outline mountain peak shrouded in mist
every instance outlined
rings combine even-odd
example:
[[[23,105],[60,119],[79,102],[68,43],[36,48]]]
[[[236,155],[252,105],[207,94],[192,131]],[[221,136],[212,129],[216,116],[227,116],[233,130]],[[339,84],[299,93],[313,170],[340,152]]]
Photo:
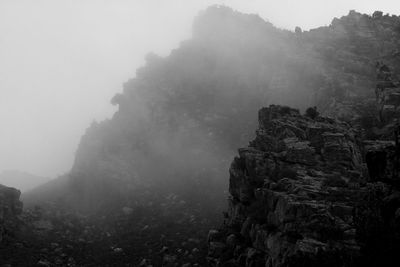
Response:
[[[276,28],[270,23],[264,20],[260,16],[253,14],[244,14],[234,10],[226,6],[211,6],[198,15],[193,24],[193,38],[202,38],[210,41],[213,39],[223,41],[238,41],[241,39],[249,39],[247,38],[260,39],[264,35],[271,34],[271,32],[276,31]]]
[[[190,36],[191,22],[198,11],[214,3],[223,3],[223,0],[175,0],[166,2],[154,1],[89,1],[84,4],[78,1],[62,1],[57,4],[50,0],[42,0],[40,4],[24,0],[18,2],[7,0],[0,2],[0,30],[3,34],[0,70],[4,79],[0,79],[3,96],[0,101],[0,121],[5,122],[0,141],[0,171],[7,169],[18,169],[43,176],[52,177],[70,170],[80,137],[93,119],[100,121],[113,115],[115,108],[107,103],[114,94],[121,91],[121,83],[134,76],[133,71],[144,63],[144,55],[151,51],[164,56]],[[245,20],[259,20],[261,24],[265,24],[265,18],[274,23],[278,28],[292,30],[298,25],[304,30],[330,24],[333,17],[339,17],[352,9],[370,14],[377,9],[383,10],[383,17],[388,12],[398,14],[398,6],[391,0],[374,1],[342,0],[327,3],[315,0],[309,0],[298,2],[253,0],[255,1],[230,0],[224,2]],[[260,14],[249,19],[239,12]]]
[[[26,225],[24,234],[39,244],[22,257],[30,257],[42,266],[69,265],[123,266],[129,264],[145,266],[204,266],[208,263],[234,260],[237,266],[250,266],[270,262],[272,266],[294,266],[298,263],[320,262],[320,249],[327,252],[329,258],[352,263],[362,244],[356,242],[356,231],[370,230],[369,225],[362,225],[363,218],[371,219],[371,226],[377,221],[380,229],[386,223],[392,227],[397,213],[397,194],[390,200],[388,221],[381,224],[380,217],[365,207],[367,214],[361,214],[358,229],[353,226],[353,209],[364,193],[369,197],[369,178],[363,151],[365,131],[382,125],[365,126],[365,112],[376,99],[376,92],[377,68],[382,69],[385,79],[395,77],[400,65],[394,56],[400,44],[399,17],[376,13],[372,16],[351,11],[348,15],[333,20],[330,25],[306,31],[300,30],[290,31],[277,28],[257,15],[243,14],[225,6],[212,6],[199,14],[194,20],[192,37],[185,40],[166,57],[150,53],[145,58],[145,63],[123,86],[123,90],[110,100],[117,109],[112,118],[91,124],[82,137],[70,172],[22,195],[27,210],[23,218]],[[373,143],[370,156],[383,162],[372,173],[385,173],[387,166],[395,166],[382,159],[381,147],[393,153],[393,144],[389,139]],[[25,249],[23,242],[11,243],[6,249],[20,251]],[[223,223],[223,227],[207,237],[207,231]],[[239,157],[234,158],[238,147],[244,147],[252,139],[249,148],[239,150]],[[223,218],[219,215],[226,207],[227,197],[230,205]],[[385,186],[381,188],[385,196],[392,194]],[[373,236],[360,235],[371,241]],[[349,112],[338,113],[347,107]],[[0,257],[7,258],[9,254],[3,253]],[[389,102],[381,101],[383,107]]]
[[[271,103],[289,105],[303,110],[310,106],[317,106],[323,113],[327,113],[344,100],[363,101],[374,96],[376,61],[395,52],[400,41],[399,16],[376,15],[372,16],[351,11],[345,16],[333,20],[331,25],[310,30],[293,32],[279,29],[255,15],[243,14],[225,6],[211,6],[194,18],[192,38],[185,41],[168,56],[162,57],[152,54],[147,55],[145,65],[137,70],[136,77],[127,81],[124,85],[122,93],[116,95],[110,102],[119,108],[111,119],[91,125],[81,140],[70,175],[71,188],[78,188],[80,197],[93,204],[102,194],[102,190],[107,190],[111,194],[121,193],[126,194],[139,187],[156,187],[188,193],[187,187],[193,190],[188,196],[201,199],[201,193],[211,194],[223,203],[224,173],[237,146],[250,140],[258,121],[254,116],[260,108]],[[399,63],[388,57],[388,62],[392,64],[395,72],[399,69]],[[204,192],[196,189],[200,186],[209,187]]]

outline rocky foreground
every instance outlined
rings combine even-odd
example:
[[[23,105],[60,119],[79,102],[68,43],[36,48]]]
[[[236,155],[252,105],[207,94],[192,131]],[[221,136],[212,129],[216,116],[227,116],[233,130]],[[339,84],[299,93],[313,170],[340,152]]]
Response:
[[[209,247],[209,263],[213,266],[396,266],[400,261],[400,257],[396,253],[400,247],[400,193],[398,189],[398,146],[392,141],[366,141],[362,143],[353,129],[348,124],[321,117],[312,118],[300,115],[298,110],[279,106],[270,106],[259,111],[259,127],[256,138],[247,148],[239,149],[239,157],[235,158],[230,168],[229,207],[225,220],[225,226],[218,230],[211,230],[208,237]]]
[[[39,207],[28,208],[22,211],[22,206],[19,200],[19,191],[5,187],[0,187],[0,227],[3,238],[0,243],[0,266],[148,266],[205,266],[207,247],[206,239],[208,230],[217,223],[209,215],[205,215],[201,207],[188,204],[177,195],[173,194],[166,196],[152,192],[135,192],[136,200],[131,202],[128,206],[118,207],[95,214],[87,215],[64,209],[58,204],[52,203],[43,208]]]

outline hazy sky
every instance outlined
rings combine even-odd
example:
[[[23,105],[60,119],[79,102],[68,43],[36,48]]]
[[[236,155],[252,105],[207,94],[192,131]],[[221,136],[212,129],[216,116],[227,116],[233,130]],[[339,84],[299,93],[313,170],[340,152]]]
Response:
[[[135,76],[135,69],[143,63],[144,54],[152,51],[161,55],[168,55],[170,50],[177,47],[179,42],[190,37],[192,19],[200,10],[211,4],[224,4],[247,13],[256,13],[281,28],[294,29],[295,25],[306,29],[329,24],[332,18],[347,14],[351,8],[368,14],[377,10],[400,15],[400,2],[396,0],[339,0],[331,1],[315,0],[305,1],[273,0],[228,0],[224,1],[210,0],[74,0],[31,0],[27,1],[11,0],[0,0],[0,171],[7,169],[16,169],[44,176],[54,176],[69,171],[81,136],[92,120],[102,120],[111,116],[115,110],[109,103],[112,96],[122,90],[122,83]]]

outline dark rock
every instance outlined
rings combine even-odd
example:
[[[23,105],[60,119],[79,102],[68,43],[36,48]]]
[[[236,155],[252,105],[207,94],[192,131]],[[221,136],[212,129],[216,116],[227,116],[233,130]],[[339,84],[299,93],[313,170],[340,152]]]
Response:
[[[13,235],[17,231],[19,224],[19,220],[18,216],[22,211],[22,203],[19,199],[21,193],[19,190],[1,185],[0,186],[0,244],[5,236],[6,235]]]
[[[365,190],[353,185],[363,179],[360,175],[363,169],[361,153],[354,131],[348,125],[332,120],[320,117],[315,121],[300,115],[298,111],[287,107],[271,106],[260,110],[259,115],[260,128],[254,141],[249,148],[239,150],[239,157],[234,160],[230,169],[230,193],[229,208],[224,236],[219,235],[209,243],[210,263],[224,264],[228,262],[243,266],[297,266],[298,262],[304,262],[304,266],[325,266],[354,265],[361,254],[361,246],[356,239],[356,229],[353,223],[354,204],[361,200]],[[268,145],[263,144],[264,139],[269,141]],[[240,251],[236,250],[237,246],[244,248]]]
[[[36,265],[39,266],[43,267],[47,267],[51,266],[51,263],[46,260],[39,260]]]
[[[381,11],[375,11],[372,15],[373,18],[381,18],[383,16],[383,12]]]

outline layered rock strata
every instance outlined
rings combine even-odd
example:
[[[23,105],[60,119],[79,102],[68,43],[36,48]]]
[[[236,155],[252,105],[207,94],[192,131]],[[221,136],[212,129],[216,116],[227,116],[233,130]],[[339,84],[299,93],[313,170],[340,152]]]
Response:
[[[229,207],[222,229],[210,231],[209,238],[209,262],[215,266],[357,266],[375,258],[367,253],[375,246],[380,230],[390,227],[394,232],[398,225],[396,214],[400,213],[396,187],[387,180],[396,180],[395,143],[388,141],[368,141],[361,143],[356,133],[348,124],[326,118],[317,117],[313,119],[300,115],[298,110],[279,106],[270,106],[259,111],[259,128],[256,132],[256,137],[247,148],[239,149],[239,156],[235,158],[230,168]],[[391,248],[395,248],[398,240],[394,238],[389,239]],[[371,232],[372,227],[369,222],[377,227],[376,232]],[[385,208],[389,201],[392,205],[390,209]],[[381,214],[388,212],[387,219]]]
[[[395,79],[392,74],[391,69],[386,65],[382,63],[378,62],[376,68],[377,66],[377,75],[376,96],[377,104],[379,112],[380,120],[387,123],[392,119],[400,117],[400,85]]]

